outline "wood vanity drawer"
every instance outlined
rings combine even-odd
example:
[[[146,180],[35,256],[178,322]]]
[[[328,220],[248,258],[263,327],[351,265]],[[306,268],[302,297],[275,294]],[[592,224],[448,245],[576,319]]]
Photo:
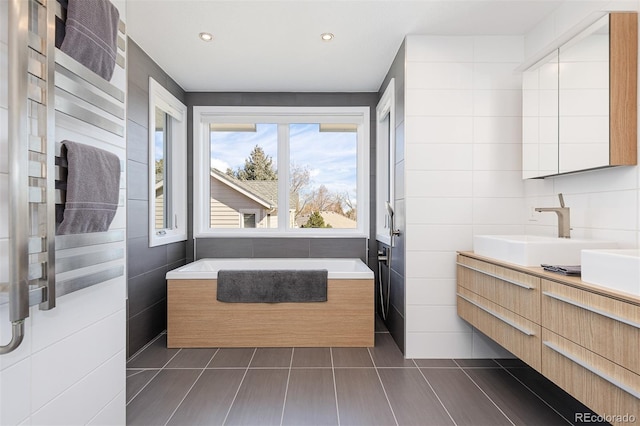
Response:
[[[629,424],[629,420],[618,419],[614,416],[634,416],[637,420],[640,416],[640,376],[550,331],[542,328],[542,373],[560,387],[600,415],[613,416],[606,419],[615,424]]]
[[[486,262],[464,256],[458,254],[457,263],[457,280],[459,285],[512,311],[538,324],[540,323],[540,278]]]
[[[509,351],[537,370],[541,370],[541,361],[540,340],[541,330],[540,326],[458,285],[457,305],[458,315]]]
[[[542,326],[595,353],[640,375],[640,306],[625,302],[547,280],[542,280]]]

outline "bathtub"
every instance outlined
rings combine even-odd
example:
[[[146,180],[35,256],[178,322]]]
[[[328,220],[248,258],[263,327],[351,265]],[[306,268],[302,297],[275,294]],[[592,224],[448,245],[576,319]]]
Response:
[[[374,343],[374,273],[359,259],[324,259],[271,258],[267,259],[202,259],[166,273],[167,285],[167,340],[169,348],[277,347],[371,347]],[[326,269],[328,273],[327,302],[297,303],[226,303],[217,301],[217,273],[221,270],[263,270],[267,269],[278,270]]]

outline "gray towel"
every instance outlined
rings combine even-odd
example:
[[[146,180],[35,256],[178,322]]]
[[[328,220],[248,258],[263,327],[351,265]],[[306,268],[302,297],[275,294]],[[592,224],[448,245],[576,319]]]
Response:
[[[222,302],[245,303],[311,302],[327,302],[327,270],[219,270],[217,281],[217,300]]]
[[[112,78],[115,65],[117,52],[117,34],[119,22],[119,11],[109,0],[69,0],[68,3],[65,35],[60,49],[108,81]]]
[[[101,149],[69,141],[64,141],[61,152],[62,164],[66,160],[68,165],[66,202],[64,208],[63,219],[56,231],[60,235],[107,231],[115,215],[118,206],[120,179],[120,160],[116,155]]]
[[[581,276],[581,265],[573,266],[553,265],[545,264],[541,264],[544,270],[570,276]]]

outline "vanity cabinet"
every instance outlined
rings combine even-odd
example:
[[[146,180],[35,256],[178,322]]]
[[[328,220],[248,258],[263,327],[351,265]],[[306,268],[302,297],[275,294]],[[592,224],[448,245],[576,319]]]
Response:
[[[566,391],[598,413],[640,415],[640,320],[640,306],[548,280],[542,280],[542,373]]]
[[[457,302],[458,315],[488,336],[537,370],[541,370],[540,347],[540,279],[514,270],[479,260],[459,255],[457,266]]]
[[[457,260],[457,292],[458,314],[464,319],[599,414],[612,416],[606,419],[614,424],[625,424],[624,414],[640,417],[640,298],[624,295],[582,282],[579,278],[561,276],[544,271],[540,268],[522,267],[466,253],[459,253]]]
[[[609,13],[523,72],[523,178],[537,178],[611,166],[637,164],[637,13]]]

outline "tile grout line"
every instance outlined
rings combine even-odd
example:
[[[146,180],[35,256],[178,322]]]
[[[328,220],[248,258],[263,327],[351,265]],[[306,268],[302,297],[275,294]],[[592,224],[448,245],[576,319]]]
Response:
[[[465,375],[485,396],[505,417],[513,426],[517,426],[515,424],[506,414],[493,400],[471,377],[465,370],[465,369],[461,367],[455,359],[453,359],[453,362],[457,364]]]
[[[288,372],[287,383],[285,389],[281,418],[280,425],[282,426],[284,418],[285,411],[289,385],[292,367],[293,359],[295,351],[295,347],[292,347],[292,349],[289,368]]]
[[[126,375],[126,378],[134,377],[146,371],[152,370],[156,370],[154,369],[141,369],[130,375]]]
[[[338,401],[337,390],[337,386],[335,376],[335,369],[334,365],[333,352],[331,347],[328,349],[330,350],[331,366],[332,373],[333,377],[334,393],[335,397],[336,407],[337,420],[338,426],[340,426],[340,419]]]
[[[211,357],[205,366],[202,368],[200,373],[195,380],[184,396],[181,400],[168,418],[164,425],[168,425],[171,420],[182,404],[195,386],[198,381],[202,375],[203,375],[206,370],[206,367],[210,364],[212,360],[215,356],[218,353],[219,349],[216,349],[216,351]]]
[[[387,393],[376,365],[372,355],[371,352],[370,348],[366,348],[374,367],[374,369],[381,385],[383,392],[387,401],[393,417],[395,422],[396,426],[400,425],[399,424],[392,406]]]
[[[126,407],[127,406],[149,385],[164,369],[164,367],[170,363],[182,350],[183,349],[180,349],[159,369],[157,371],[149,381],[131,398],[131,400],[126,403]]]
[[[135,353],[127,360],[126,359],[126,364],[127,364],[138,356],[145,350],[150,346],[164,334],[165,333],[160,333]]]
[[[415,361],[415,359],[411,359],[416,367],[427,384],[441,405],[451,420],[453,424],[453,425],[457,426],[457,424],[453,418],[449,411],[431,384]]]
[[[244,373],[237,390],[236,391],[233,398],[228,410],[221,424],[223,425],[225,424],[234,404],[241,388],[245,378],[249,370],[249,368],[257,351],[257,348],[254,348],[254,351],[248,364],[246,368]]]
[[[502,368],[512,377],[519,383],[546,405],[550,408],[569,424],[572,425],[574,424],[570,421],[545,400],[528,386],[524,383],[517,377],[510,372],[507,368],[501,365]]]

